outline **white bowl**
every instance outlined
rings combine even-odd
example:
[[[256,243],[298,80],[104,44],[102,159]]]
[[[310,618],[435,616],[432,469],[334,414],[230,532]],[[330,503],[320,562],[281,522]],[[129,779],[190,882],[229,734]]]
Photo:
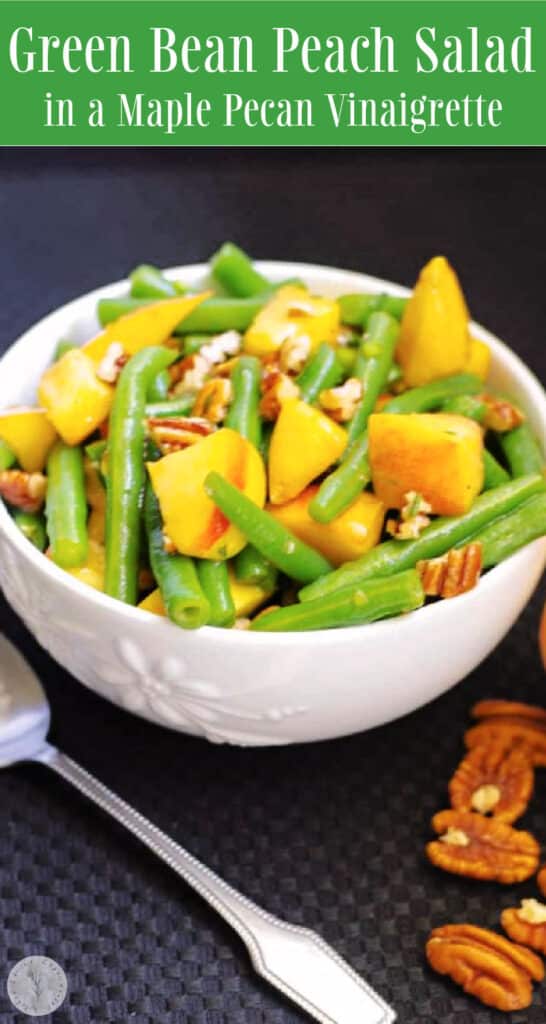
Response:
[[[79,583],[36,551],[16,528],[4,507],[0,507],[0,582],[11,605],[48,652],[82,682],[120,706],[153,721],[218,742],[265,745],[326,739],[368,729],[410,712],[446,691],[476,667],[511,627],[539,580],[546,556],[546,540],[537,540],[485,575],[474,591],[450,601],[440,602],[400,618],[359,627],[297,634],[246,633],[205,627],[195,632],[183,631],[166,620],[115,601]],[[79,298],[46,317],[24,334],[0,362],[0,407],[34,401],[36,385],[61,336],[84,342],[99,328],[94,311],[100,296],[125,294],[127,282],[118,282]],[[523,406],[538,437],[546,437],[546,397],[537,380],[514,353],[483,328],[474,325],[474,333],[488,343],[493,353],[492,385],[508,392]],[[335,295],[357,291],[389,291],[403,296],[408,290],[362,274],[310,265],[262,262],[258,266],[272,281],[300,275],[316,293]],[[205,265],[175,268],[167,274],[199,287],[206,279]]]

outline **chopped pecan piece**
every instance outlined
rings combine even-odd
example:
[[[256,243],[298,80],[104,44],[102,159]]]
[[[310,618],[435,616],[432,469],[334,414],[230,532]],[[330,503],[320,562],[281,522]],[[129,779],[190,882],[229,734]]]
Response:
[[[431,506],[417,491],[409,491],[404,496],[404,503],[401,510],[399,519],[390,519],[387,523],[387,531],[396,539],[404,540],[418,538],[422,530],[430,524],[429,514],[432,510]]]
[[[466,992],[473,995],[486,1005],[508,1012],[526,1008],[532,1002],[532,981],[541,981],[544,976],[544,966],[540,958],[529,950],[512,942],[492,931],[469,924],[452,924],[433,929],[426,945],[426,955],[431,968],[442,975],[447,975]]]
[[[511,430],[520,425],[526,419],[521,411],[510,402],[504,399],[485,394],[481,396],[482,400],[487,405],[487,411],[482,424],[487,428],[499,432],[505,432]]]
[[[39,511],[44,502],[47,488],[47,479],[42,473],[38,472],[31,473],[18,469],[0,471],[0,495],[9,505],[30,513]]]
[[[546,905],[534,899],[523,899],[519,908],[506,908],[501,915],[501,924],[511,939],[546,955]]]
[[[159,448],[163,455],[185,448],[197,442],[214,431],[216,427],[207,419],[195,417],[149,417],[146,422],[147,432]]]
[[[173,364],[169,369],[172,393],[177,395],[195,392],[196,393],[203,387],[205,380],[210,368],[209,362],[199,353],[194,353]]]
[[[546,722],[546,709],[540,707],[519,702],[499,699],[499,700],[488,699],[477,702],[471,710],[471,716],[477,719],[481,719],[500,716],[513,715],[523,718]]]
[[[232,397],[232,388],[231,381],[227,378],[218,377],[206,382],[197,395],[192,411],[192,416],[205,418],[215,425],[224,420]]]
[[[123,367],[129,359],[128,355],[120,342],[112,342],[108,348],[96,371],[96,376],[101,380],[107,383],[115,384]]]
[[[546,722],[531,719],[515,715],[505,715],[485,719],[465,732],[465,744],[469,750],[479,745],[502,746],[506,750],[517,748],[525,752],[533,766],[546,766]]]
[[[480,542],[475,542],[458,549],[453,548],[444,555],[437,558],[419,561],[417,566],[426,596],[439,596],[448,599],[462,594],[470,590],[477,585],[480,576],[482,564],[482,548]]]
[[[298,386],[288,375],[281,372],[275,365],[270,368],[266,367],[261,384],[262,396],[259,408],[260,414],[266,419],[272,421],[277,419],[284,401],[290,398],[297,398],[300,392]]]
[[[279,365],[282,372],[290,374],[298,374],[303,368],[307,360],[311,350],[311,340],[308,335],[303,334],[287,338],[282,344],[279,355]]]
[[[435,815],[432,820],[432,826],[439,838],[428,843],[426,849],[428,858],[435,866],[452,873],[484,880],[494,880],[509,885],[527,879],[537,871],[539,857],[539,845],[530,833],[516,830],[498,819],[488,818],[476,813],[456,810],[444,810]]]
[[[322,390],[319,396],[319,403],[321,407],[331,418],[340,423],[347,422],[352,418],[362,397],[362,383],[356,378],[351,377],[338,387]]]
[[[505,746],[478,746],[471,750],[462,761],[449,784],[449,790],[452,807],[457,810],[468,811],[472,810],[484,815],[489,814],[501,821],[512,823],[525,812],[533,791],[534,781],[534,774],[532,766],[522,750],[515,750],[507,752]]]
[[[202,346],[199,353],[201,357],[207,361],[210,367],[215,365],[224,363],[227,356],[234,356],[238,354],[241,348],[241,344],[242,336],[237,330],[229,330],[213,337],[207,344]]]

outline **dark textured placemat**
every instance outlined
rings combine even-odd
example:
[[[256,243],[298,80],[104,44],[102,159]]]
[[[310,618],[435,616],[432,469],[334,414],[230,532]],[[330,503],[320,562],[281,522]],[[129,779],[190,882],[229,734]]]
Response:
[[[458,879],[433,870],[422,857],[431,814],[446,804],[446,783],[460,755],[467,708],[477,697],[500,694],[545,703],[544,678],[536,648],[538,597],[503,644],[460,686],[415,715],[371,733],[317,745],[255,751],[214,746],[164,730],[127,715],[80,686],[49,659],[0,600],[0,624],[37,668],[53,704],[55,741],[227,879],[276,914],[318,930],[395,1005],[402,1024],[496,1024],[502,1020],[545,1024],[546,985],[537,988],[532,1009],[509,1017],[491,1012],[424,968],[423,942],[430,927],[455,919],[496,926],[501,908],[534,891],[533,882],[512,889]],[[77,292],[114,277],[141,258],[166,263],[201,258],[223,237],[233,235],[258,253],[351,265],[409,281],[423,256],[445,247],[466,273],[477,316],[508,337],[540,373],[545,368],[539,317],[545,262],[540,229],[546,159],[542,154],[426,153],[133,153],[3,153],[3,166],[0,208],[5,237],[14,243],[2,255],[1,347],[39,315]],[[18,768],[0,774],[0,1024],[24,1024],[3,995],[8,967],[25,955],[44,952],[61,962],[69,977],[69,997],[53,1020],[67,1024],[226,1024],[288,1024],[305,1019],[253,975],[244,949],[219,919],[161,864],[44,769]],[[546,842],[546,776],[539,774],[537,794],[523,823]],[[519,177],[528,183],[524,196],[514,183]]]

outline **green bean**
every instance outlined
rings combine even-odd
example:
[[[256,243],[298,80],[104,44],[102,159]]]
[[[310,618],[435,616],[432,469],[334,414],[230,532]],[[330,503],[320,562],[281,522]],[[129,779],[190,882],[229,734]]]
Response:
[[[510,477],[509,473],[505,469],[487,449],[484,449],[483,454],[484,478],[483,491],[489,490],[509,481]]]
[[[159,373],[151,383],[148,392],[147,396],[150,402],[162,402],[168,398],[168,394],[171,382],[168,370],[165,369]]]
[[[175,334],[187,335],[220,333],[231,329],[246,330],[270,296],[263,294],[245,299],[229,297],[213,297],[204,301],[189,314],[175,330]],[[97,305],[97,312],[101,325],[104,326],[122,316],[150,304],[155,300],[129,298],[108,298],[100,299]]]
[[[346,346],[339,346],[335,351],[336,358],[342,369],[342,379],[354,375],[354,370],[357,359],[357,351],[354,347]]]
[[[245,495],[216,472],[210,472],[206,478],[205,483],[206,493],[232,523],[240,529],[247,539],[253,545],[278,568],[291,578],[301,582],[310,583],[331,570],[330,563],[315,550],[302,542],[268,513],[262,510]]]
[[[53,361],[56,362],[62,358],[67,352],[72,350],[77,347],[74,343],[68,340],[62,339],[57,343],[54,354]]]
[[[248,256],[238,247],[232,243],[226,242],[211,259],[211,270],[213,278],[224,288],[229,295],[241,298],[251,297],[266,292],[271,286],[268,280],[256,270]]]
[[[15,454],[6,442],[0,437],[0,472],[9,469],[15,465],[17,461]]]
[[[488,409],[487,405],[479,395],[462,394],[449,398],[442,403],[442,412],[463,416],[471,419],[482,424]]]
[[[169,554],[165,551],[164,544],[163,526],[159,504],[149,480],[145,490],[144,513],[150,565],[159,588],[168,617],[180,627],[188,629],[198,628],[207,622],[210,614],[209,602],[203,592],[195,565],[191,558],[178,554]]]
[[[350,326],[365,327],[371,314],[378,311],[386,312],[400,320],[408,300],[397,296],[382,294],[355,293],[341,296],[338,300],[342,322]]]
[[[483,382],[476,376],[469,374],[459,374],[432,381],[428,384],[411,389],[390,400],[385,406],[382,411],[386,413],[394,413],[401,414],[426,412],[442,407],[447,400],[456,396],[479,394],[483,389]]]
[[[309,504],[308,509],[312,518],[319,523],[329,523],[348,507],[358,496],[370,480],[371,474],[368,459],[368,440],[367,433],[363,433],[353,444],[350,451],[337,468],[327,476],[320,486],[318,492]]]
[[[389,388],[393,385],[398,383],[402,379],[403,375],[402,370],[398,363],[393,362],[389,370],[387,380],[387,384]]]
[[[365,430],[369,416],[373,411],[378,398],[387,385],[388,375],[393,359],[399,331],[398,322],[387,313],[377,312],[370,315],[367,331],[361,344],[360,353],[364,362],[360,372],[356,371],[362,385],[362,398],[348,426],[348,454],[349,456],[352,444]]]
[[[39,513],[30,513],[20,510],[14,510],[13,514],[13,518],[17,526],[28,540],[41,552],[45,550],[47,543],[45,523],[43,516]]]
[[[182,417],[190,415],[195,401],[195,395],[188,393],[158,402],[147,402],[144,410],[146,418],[159,418]]]
[[[364,624],[411,611],[421,607],[424,602],[424,593],[419,575],[414,569],[383,579],[375,579],[342,589],[302,604],[295,604],[269,612],[254,619],[250,628],[255,631],[293,631],[325,629]]]
[[[231,627],[235,621],[236,611],[230,588],[227,565],[226,561],[213,561],[200,558],[197,562],[197,572],[201,587],[209,603],[210,609],[207,623],[212,626],[221,627]]]
[[[514,480],[480,495],[467,513],[459,517],[444,517],[436,519],[431,525],[424,529],[419,538],[412,540],[395,540],[383,542],[355,561],[347,563],[313,585],[304,587],[300,592],[300,600],[307,601],[357,583],[367,578],[389,576],[413,567],[421,560],[441,556],[452,547],[469,538],[493,521],[513,510],[535,494],[546,491],[546,483],[541,475],[535,474]]]
[[[471,539],[480,542],[482,546],[482,559],[484,568],[489,568],[499,563],[530,542],[546,534],[546,494],[538,494],[517,508],[511,513],[496,520]]]
[[[511,431],[498,434],[498,441],[506,459],[512,476],[517,477],[544,471],[544,458],[537,441],[527,423],[523,423]]]
[[[256,548],[251,544],[247,544],[234,559],[234,569],[236,578],[243,583],[258,585],[263,585],[264,589],[273,591],[276,581],[277,571],[270,561]]]
[[[262,425],[259,410],[261,374],[261,363],[255,356],[243,355],[238,358],[231,375],[231,380],[233,391],[233,397],[225,421],[225,426],[235,430],[259,449],[261,443]]]
[[[181,346],[181,354],[185,357],[199,352],[202,346],[210,342],[212,335],[208,334],[189,334],[184,337]]]
[[[84,447],[85,454],[94,465],[99,466],[105,454],[107,447],[107,441],[102,439],[90,443]]]
[[[314,403],[322,390],[333,387],[339,383],[343,376],[343,367],[337,352],[328,343],[322,343],[307,363],[297,379],[300,390],[300,398],[310,404]]]
[[[47,532],[50,541],[52,560],[64,569],[79,567],[86,561],[88,550],[87,519],[87,509],[82,449],[78,447],[70,447],[60,441],[55,443],[49,454],[47,462],[47,486],[46,509]]]
[[[118,380],[110,419],[108,476],[107,485],[105,591],[111,596],[135,605],[138,594],[138,574],[141,495],[145,481],[145,472],[143,459],[145,402],[148,389],[155,376],[172,362],[176,355],[170,348],[148,347],[135,354],[123,368]]]
[[[174,283],[167,279],[160,270],[151,265],[141,264],[133,270],[129,276],[131,284],[130,295],[135,298],[154,298],[163,299],[185,293],[186,289],[180,282]]]

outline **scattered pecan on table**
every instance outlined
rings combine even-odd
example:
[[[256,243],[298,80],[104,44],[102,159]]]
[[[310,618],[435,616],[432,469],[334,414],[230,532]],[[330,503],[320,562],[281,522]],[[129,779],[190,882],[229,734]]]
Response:
[[[542,894],[546,897],[546,864],[538,872],[536,881],[539,888]]]
[[[528,717],[508,714],[482,719],[479,723],[468,730],[465,735],[465,742],[468,750],[477,746],[489,745],[502,746],[506,749],[518,748],[525,751],[534,766],[546,766],[546,722],[532,719]]]
[[[546,722],[546,709],[535,705],[531,705],[515,701],[503,700],[486,699],[476,703],[471,710],[471,717],[481,720],[486,718],[497,717],[502,717],[508,715],[513,715],[523,718],[528,718],[532,720]]]
[[[529,832],[517,830],[501,821],[468,811],[445,810],[436,814],[432,820],[432,827],[440,838],[427,843],[426,852],[431,864],[448,872],[478,879],[497,881],[504,884],[513,884],[524,880],[536,873],[539,862],[540,849],[537,841]]]
[[[506,908],[501,915],[501,922],[502,926],[512,940],[532,948],[546,956],[546,905],[534,899],[522,899],[520,908]]]
[[[458,767],[449,784],[450,803],[455,810],[475,811],[483,815],[490,814],[498,820],[511,824],[525,812],[533,792],[534,784],[534,770],[524,750],[516,749],[508,752],[503,745],[478,746],[469,751]]]
[[[501,1011],[515,1011],[528,1007],[532,1000],[532,981],[541,981],[545,975],[543,961],[531,951],[491,931],[469,924],[449,924],[433,930],[426,945],[426,953],[429,964],[438,973],[449,976],[467,992],[475,996],[485,1004]]]

